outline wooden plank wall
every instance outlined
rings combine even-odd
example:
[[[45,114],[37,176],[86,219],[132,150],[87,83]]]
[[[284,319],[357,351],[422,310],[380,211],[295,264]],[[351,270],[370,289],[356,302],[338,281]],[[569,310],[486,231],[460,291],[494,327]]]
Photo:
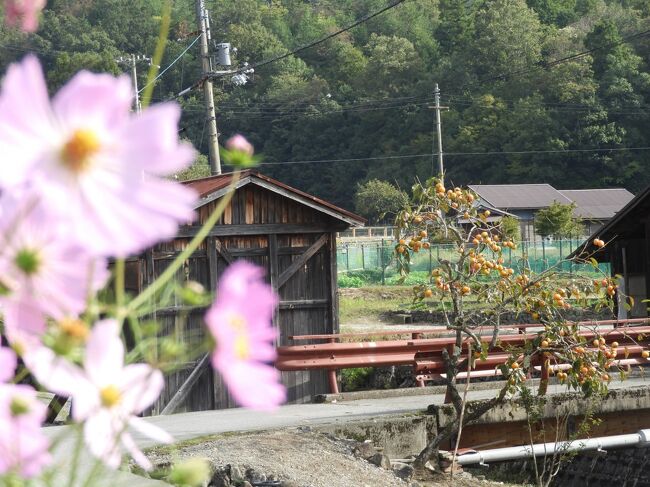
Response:
[[[267,281],[277,288],[278,278],[315,243],[326,242],[277,290],[281,301],[275,320],[279,329],[279,344],[288,344],[290,335],[331,333],[338,330],[335,233],[342,223],[290,199],[254,185],[247,185],[237,191],[218,225],[283,224],[319,228],[318,232],[247,235],[210,236],[177,274],[178,281],[195,280],[209,290],[213,290],[217,281],[232,260],[243,259],[265,268]],[[179,411],[192,411],[233,407],[235,404],[218,374],[209,372],[202,375]],[[203,320],[204,309],[183,314],[176,310],[157,312],[157,318],[162,324],[164,333],[174,333],[178,340],[189,342],[202,339],[205,335]],[[282,372],[282,379],[288,390],[288,403],[308,403],[313,395],[328,392],[328,384],[325,372]],[[189,238],[179,238],[173,241],[161,244],[145,255],[139,267],[141,282],[146,283],[160,274],[173,259],[189,242]],[[153,413],[160,412],[189,375],[194,364],[190,362],[185,370],[167,375],[165,391],[155,406]],[[198,210],[198,225],[207,218],[218,202],[211,202]],[[331,231],[323,234],[320,229],[330,227]],[[187,316],[187,326],[182,325]]]

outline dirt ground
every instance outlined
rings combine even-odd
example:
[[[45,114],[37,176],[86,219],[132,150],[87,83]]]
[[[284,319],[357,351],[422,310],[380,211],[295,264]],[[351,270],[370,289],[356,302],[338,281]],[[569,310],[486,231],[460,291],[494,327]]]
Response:
[[[406,487],[410,486],[431,487],[453,486],[464,487],[484,486],[489,487],[505,485],[473,477],[467,473],[456,474],[454,479],[442,478],[428,481],[414,480],[406,482],[396,477],[391,471],[380,468],[352,454],[353,441],[334,438],[326,434],[314,432],[308,429],[291,429],[266,432],[229,435],[149,451],[147,455],[155,465],[165,465],[172,459],[205,458],[215,467],[235,465],[243,472],[251,468],[269,478],[285,481],[284,485],[299,487]]]

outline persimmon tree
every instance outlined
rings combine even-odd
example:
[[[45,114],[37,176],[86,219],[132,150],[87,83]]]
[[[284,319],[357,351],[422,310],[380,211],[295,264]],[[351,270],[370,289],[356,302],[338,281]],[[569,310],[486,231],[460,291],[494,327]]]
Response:
[[[517,243],[504,236],[500,222],[490,218],[490,212],[480,207],[475,193],[456,187],[447,190],[440,179],[433,178],[425,184],[417,183],[412,188],[412,201],[397,217],[396,224],[400,237],[395,250],[402,275],[407,276],[414,254],[427,247],[427,235],[442,234],[455,245],[454,258],[440,259],[438,266],[432,270],[428,283],[413,287],[415,303],[421,306],[434,305],[442,309],[446,326],[454,340],[453,347],[443,350],[444,370],[447,393],[455,410],[455,419],[432,439],[416,460],[416,467],[422,468],[436,451],[441,443],[462,430],[462,425],[480,418],[486,412],[517,395],[524,388],[535,367],[557,377],[558,381],[586,395],[606,392],[618,352],[618,343],[609,343],[593,329],[593,335],[587,338],[580,334],[575,319],[588,310],[613,309],[617,289],[614,280],[601,272],[594,259],[590,272],[572,273],[561,272],[561,263],[541,273],[533,273],[523,260],[513,267],[506,265],[506,249],[516,249]],[[504,361],[496,368],[506,381],[492,400],[467,404],[456,378],[457,373],[485,367],[480,365],[493,353],[504,354]],[[501,340],[502,336],[513,333],[505,331],[505,318],[513,316],[517,323],[538,324],[521,335],[521,340]],[[543,395],[546,391],[548,377],[545,373],[537,394]]]

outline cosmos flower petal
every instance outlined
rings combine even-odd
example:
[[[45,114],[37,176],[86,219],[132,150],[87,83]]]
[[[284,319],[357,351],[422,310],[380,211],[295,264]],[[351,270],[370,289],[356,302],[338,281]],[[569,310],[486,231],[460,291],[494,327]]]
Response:
[[[121,435],[121,441],[125,448],[131,455],[134,461],[141,467],[147,471],[151,470],[153,466],[149,460],[142,452],[137,446],[135,442],[128,432]]]
[[[135,430],[141,434],[160,443],[168,444],[174,441],[173,437],[169,433],[155,425],[141,418],[136,417],[132,417],[129,422],[129,425]]]
[[[148,108],[130,122],[123,135],[125,143],[123,152],[121,156],[127,164],[133,161],[141,165],[145,171],[151,174],[168,175],[188,167],[196,157],[196,152],[189,143],[178,142],[178,123],[180,119],[180,107],[175,103],[161,103]],[[156,133],[158,137],[150,137],[146,135],[152,132]]]
[[[52,139],[53,116],[50,109],[46,84],[41,67],[35,56],[27,55],[21,63],[9,65],[0,93],[0,153],[5,161],[11,160],[11,164],[4,164],[0,177],[0,186],[4,188],[23,183],[30,176],[32,167],[38,162],[43,151],[43,145]],[[39,143],[33,142],[39,139]]]
[[[214,336],[217,345],[212,357],[212,365],[221,374],[236,402],[243,406],[263,410],[274,409],[286,399],[286,390],[280,382],[280,374],[276,369],[264,362],[273,360],[276,354],[274,343],[277,334],[272,325],[272,317],[278,299],[269,285],[263,282],[263,270],[245,261],[237,261],[224,272],[217,289],[217,298],[205,317],[208,328]]]
[[[119,383],[115,385],[120,389],[122,396],[122,404],[131,412],[137,414],[155,402],[159,396],[164,386],[164,379],[162,373],[146,364],[133,364],[125,367],[122,372]]]
[[[17,364],[17,358],[15,353],[11,349],[4,347],[0,347],[0,382],[7,382],[13,377]]]
[[[101,410],[88,418],[84,424],[84,439],[92,454],[103,461],[106,465],[116,470],[120,466],[122,456],[118,438],[119,434],[124,432],[115,431],[112,418],[109,411]]]
[[[87,381],[82,373],[81,369],[64,358],[56,355],[52,350],[43,346],[37,348],[29,351],[22,356],[25,363],[38,382],[50,391],[63,396],[70,396],[82,388],[86,386]]]
[[[52,107],[58,119],[70,129],[83,128],[104,131],[121,126],[129,117],[129,111],[133,101],[133,93],[129,77],[124,75],[117,78],[107,74],[97,74],[82,70],[63,86],[52,100]]]
[[[124,361],[124,346],[119,334],[119,330],[118,323],[114,320],[108,319],[96,323],[92,329],[86,347],[86,354],[84,362],[84,367],[91,381],[101,387],[108,385],[113,384],[115,380],[115,374],[122,369]]]
[[[251,362],[238,361],[228,364],[224,364],[218,368],[228,387],[230,392],[238,404],[252,409],[266,411],[274,409],[286,400],[286,390],[280,383],[280,373],[273,366]]]
[[[51,460],[48,450],[50,441],[44,436],[41,426],[46,416],[46,406],[39,401],[35,391],[30,385],[0,384],[0,475],[10,472],[16,472],[24,478],[36,477]],[[19,400],[23,410],[20,414],[14,414],[12,405]]]
[[[0,155],[12,162],[0,176],[0,187],[13,190],[27,180],[37,188],[43,204],[57,221],[66,222],[75,241],[93,255],[122,257],[139,252],[159,241],[174,236],[180,224],[191,222],[196,194],[178,183],[158,177],[190,165],[195,155],[189,144],[178,141],[179,109],[171,103],[148,109],[141,115],[130,114],[132,92],[127,77],[114,78],[107,74],[79,73],[58,92],[50,105],[38,60],[28,56],[20,63],[11,66],[0,96]]]

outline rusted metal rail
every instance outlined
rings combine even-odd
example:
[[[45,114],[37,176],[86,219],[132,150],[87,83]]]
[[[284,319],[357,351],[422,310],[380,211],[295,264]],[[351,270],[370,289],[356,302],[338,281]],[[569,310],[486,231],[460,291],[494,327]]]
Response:
[[[331,393],[338,393],[337,370],[347,368],[407,365],[413,366],[419,386],[424,386],[424,381],[433,377],[442,377],[444,370],[443,350],[453,351],[455,337],[420,338],[426,334],[449,333],[451,330],[438,328],[432,329],[421,329],[324,335],[307,335],[290,337],[293,341],[320,340],[327,340],[327,343],[304,344],[278,347],[278,356],[275,367],[284,371],[313,370],[327,370]],[[582,328],[578,334],[586,340],[602,335],[609,341],[618,341],[622,347],[628,345],[628,354],[626,358],[640,359],[642,348],[635,342],[639,335],[648,335],[648,340],[642,340],[643,344],[650,343],[650,326],[637,326],[649,323],[650,319],[633,319],[627,320],[588,321],[574,323]],[[505,349],[512,346],[522,346],[526,341],[536,338],[544,325],[536,324],[505,325],[504,329],[516,329],[518,333],[499,336],[499,347],[492,351],[485,360],[477,361],[476,369],[470,372],[470,377],[479,377],[495,375],[494,369],[507,361],[509,356]],[[371,341],[359,341],[339,342],[343,338],[360,338],[410,334],[412,339]],[[480,336],[483,342],[490,342],[491,335]],[[462,347],[467,350],[468,341]]]

